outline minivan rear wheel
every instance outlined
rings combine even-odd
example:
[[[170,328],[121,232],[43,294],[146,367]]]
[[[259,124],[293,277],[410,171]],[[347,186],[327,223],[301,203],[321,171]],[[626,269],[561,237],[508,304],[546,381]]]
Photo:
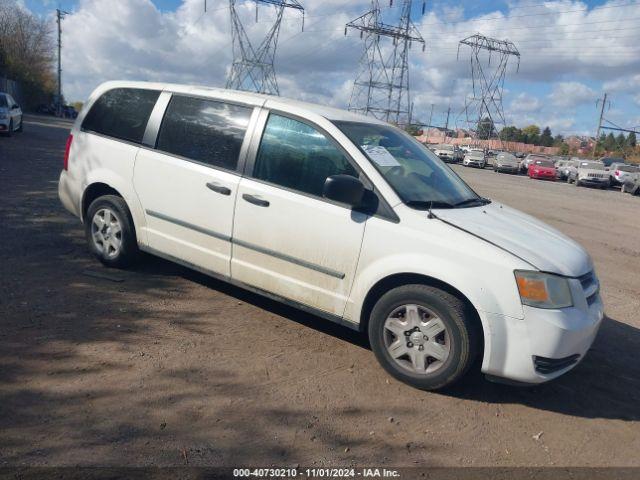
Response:
[[[480,335],[476,320],[463,301],[451,294],[440,289],[425,285],[405,285],[391,290],[382,296],[375,305],[371,314],[368,330],[369,338],[374,354],[385,370],[397,379],[414,387],[424,390],[436,390],[450,386],[462,377],[472,364],[476,356],[480,339]]]
[[[85,217],[85,229],[86,237],[92,252],[103,264],[109,267],[122,268],[129,266],[135,261],[139,253],[134,225],[126,202],[120,197],[113,195],[105,195],[96,199],[90,204]]]

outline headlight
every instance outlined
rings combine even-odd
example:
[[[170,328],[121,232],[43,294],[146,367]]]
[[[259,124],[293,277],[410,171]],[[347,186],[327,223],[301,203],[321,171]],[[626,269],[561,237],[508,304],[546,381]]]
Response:
[[[573,305],[570,288],[566,278],[556,275],[532,271],[518,270],[514,272],[522,304],[540,308],[553,309],[569,307]]]

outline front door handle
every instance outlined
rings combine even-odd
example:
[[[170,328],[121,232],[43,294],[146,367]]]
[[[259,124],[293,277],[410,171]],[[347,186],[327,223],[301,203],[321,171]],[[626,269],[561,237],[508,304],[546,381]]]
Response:
[[[242,197],[244,200],[255,205],[263,207],[267,207],[270,205],[269,201],[265,200],[253,195],[247,194],[243,194]]]
[[[231,190],[229,188],[213,182],[208,182],[206,185],[209,189],[213,191],[227,196],[231,194]]]

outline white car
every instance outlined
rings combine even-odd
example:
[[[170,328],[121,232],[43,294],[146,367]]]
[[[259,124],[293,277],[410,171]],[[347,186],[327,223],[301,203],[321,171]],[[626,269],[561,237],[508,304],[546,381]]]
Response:
[[[544,223],[506,206],[481,197],[430,151],[404,131],[376,119],[332,108],[246,92],[143,82],[109,82],[99,87],[85,104],[68,138],[58,194],[64,206],[83,221],[90,250],[108,267],[125,267],[134,261],[140,249],[295,306],[368,335],[375,356],[393,377],[421,389],[441,389],[460,379],[479,355],[483,372],[491,378],[534,384],[553,379],[573,368],[587,354],[604,315],[592,259],[580,245]],[[261,339],[254,334],[246,348]]]
[[[21,132],[23,129],[23,116],[22,111],[11,95],[7,93],[0,92],[0,133],[4,133],[5,135],[10,136],[15,132]]]
[[[456,146],[447,144],[440,144],[435,147],[433,151],[440,159],[446,162],[456,163],[460,161],[461,156],[461,152]]]
[[[484,151],[473,150],[465,154],[463,161],[463,166],[473,166],[481,168],[485,168],[486,164],[486,159]]]

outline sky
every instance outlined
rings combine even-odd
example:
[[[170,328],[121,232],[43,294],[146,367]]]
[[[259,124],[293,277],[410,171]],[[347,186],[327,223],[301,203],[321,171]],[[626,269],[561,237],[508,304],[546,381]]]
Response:
[[[533,123],[551,128],[553,133],[593,135],[598,121],[597,99],[606,91],[610,100],[605,109],[605,119],[625,128],[640,127],[640,0],[579,1],[569,0],[427,0],[423,16],[421,0],[414,0],[413,20],[425,40],[427,49],[413,48],[410,53],[411,96],[414,103],[414,120],[444,126],[447,108],[451,106],[450,127],[465,127],[464,102],[471,93],[470,49],[461,49],[458,57],[458,41],[476,33],[513,41],[521,54],[519,69],[516,61],[509,60],[503,94],[506,123],[522,127]],[[70,13],[63,20],[63,92],[68,101],[82,101],[103,81],[116,79],[162,81],[223,87],[232,58],[228,0],[207,0],[208,8],[204,14],[204,0],[18,0],[22,7],[53,20],[57,6]],[[282,96],[346,108],[364,45],[356,31],[345,36],[344,24],[369,10],[370,0],[300,0],[305,8],[305,30],[301,32],[301,14],[291,8],[285,13],[275,65]],[[259,21],[255,20],[255,3],[250,0],[238,0],[238,8],[251,39],[256,42],[269,27],[275,8],[263,5],[259,7]],[[385,23],[398,22],[400,0],[380,0]]]

